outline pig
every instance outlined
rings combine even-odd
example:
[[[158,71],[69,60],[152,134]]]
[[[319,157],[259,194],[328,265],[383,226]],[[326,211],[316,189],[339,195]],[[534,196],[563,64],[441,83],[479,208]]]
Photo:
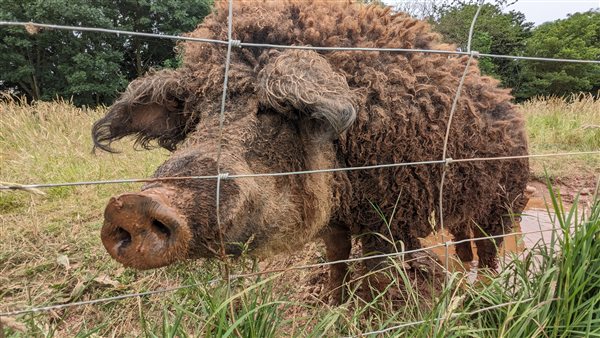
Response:
[[[237,256],[244,252],[257,257],[301,251],[305,243],[323,239],[328,261],[348,259],[354,235],[359,237],[364,255],[422,248],[419,240],[440,228],[438,202],[442,172],[446,170],[443,198],[444,225],[456,240],[497,235],[512,231],[511,217],[520,213],[528,200],[524,197],[529,171],[527,158],[426,164],[358,170],[344,170],[271,176],[229,177],[256,173],[279,173],[440,160],[452,104],[468,57],[436,53],[373,51],[337,51],[250,47],[232,48],[228,77],[227,96],[221,129],[220,115],[227,46],[189,41],[180,45],[183,61],[181,68],[154,71],[131,82],[106,115],[94,124],[92,132],[95,148],[113,152],[112,142],[131,135],[144,149],[160,145],[172,154],[154,173],[155,180],[144,185],[139,192],[127,193],[111,198],[105,210],[101,239],[109,254],[123,265],[139,269],[159,268],[184,259]],[[380,6],[367,6],[346,1],[234,1],[232,38],[240,41],[276,45],[399,48],[438,50],[453,50],[457,47],[445,44],[427,23]],[[480,74],[476,58],[469,66],[449,132],[446,157],[456,159],[519,156],[529,153],[523,115],[511,101],[510,90],[501,88],[497,80]],[[228,3],[221,1],[189,37],[227,40]],[[496,268],[499,238],[476,241],[480,268]],[[343,297],[341,287],[348,272],[347,264],[340,262],[330,266],[330,287],[337,302]],[[473,261],[471,246],[468,242],[457,245],[457,254],[462,261]],[[382,260],[365,260],[367,268],[374,269]],[[219,185],[219,215],[217,219],[216,185]],[[190,176],[212,176],[207,179],[184,179]]]

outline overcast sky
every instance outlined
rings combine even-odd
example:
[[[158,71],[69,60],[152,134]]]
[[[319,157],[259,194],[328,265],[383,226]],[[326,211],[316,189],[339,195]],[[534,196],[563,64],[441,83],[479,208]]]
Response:
[[[516,10],[524,13],[528,21],[538,24],[548,21],[565,18],[570,14],[578,12],[584,12],[590,9],[600,7],[600,0],[521,0],[506,9],[511,10]]]
[[[568,14],[579,12],[583,12],[593,8],[600,8],[600,0],[518,0],[515,4],[505,9],[506,10],[516,10],[525,14],[527,21],[533,22],[537,25],[547,21],[552,21],[558,19],[566,18]],[[403,3],[417,1],[431,1],[436,2],[436,0],[384,0],[385,4],[392,5],[399,3]]]

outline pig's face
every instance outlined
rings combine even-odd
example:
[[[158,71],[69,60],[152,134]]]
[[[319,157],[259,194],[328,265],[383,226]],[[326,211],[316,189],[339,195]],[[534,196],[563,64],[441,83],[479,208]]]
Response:
[[[109,151],[110,142],[128,135],[137,135],[138,141],[144,145],[153,140],[173,152],[170,158],[157,169],[155,177],[215,176],[218,171],[232,175],[297,171],[335,167],[337,163],[333,140],[352,123],[356,115],[350,91],[344,78],[333,71],[326,60],[315,52],[289,51],[277,54],[251,77],[251,90],[233,94],[227,104],[222,134],[219,128],[219,102],[197,102],[196,89],[188,87],[186,69],[159,72],[132,82],[126,92],[111,108],[106,116],[95,124],[93,134],[96,146]],[[216,213],[217,179],[162,180],[146,184],[139,193],[129,193],[111,198],[105,211],[105,220],[101,235],[104,245],[113,258],[127,266],[143,269],[165,266],[179,259],[239,254],[245,249],[260,255],[293,247],[308,241],[327,225],[336,206],[332,173],[220,179],[219,205],[221,226],[219,230]],[[199,113],[195,109],[199,103],[213,108]],[[219,138],[222,145],[220,156],[218,150]]]

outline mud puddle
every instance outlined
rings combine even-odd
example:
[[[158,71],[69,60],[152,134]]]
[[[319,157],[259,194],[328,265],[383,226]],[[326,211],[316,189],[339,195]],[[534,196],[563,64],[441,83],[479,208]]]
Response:
[[[499,257],[503,257],[508,260],[522,254],[527,250],[533,249],[537,245],[541,245],[548,246],[552,243],[553,239],[561,236],[561,231],[559,223],[554,220],[555,216],[551,207],[546,207],[551,203],[544,186],[540,187],[536,187],[524,211],[520,221],[514,225],[512,234],[506,236],[500,248]],[[450,270],[464,269],[469,270],[477,266],[477,249],[474,240],[471,244],[474,256],[474,261],[468,266],[458,260],[456,255],[454,246],[449,246],[448,250],[450,266]],[[453,239],[451,235],[447,232],[439,232],[421,240],[424,247],[437,245]],[[445,262],[446,251],[446,247],[436,247],[431,250],[437,255],[441,262]],[[580,199],[583,203],[579,206],[585,209],[587,204],[591,201],[591,195],[581,195]],[[565,210],[569,210],[572,206],[567,202],[565,205]],[[567,196],[566,201],[573,200],[573,196]],[[555,239],[555,249],[558,249],[558,244]]]
[[[522,254],[526,249],[532,249],[537,244],[550,245],[553,233],[555,236],[560,232],[553,228],[552,218],[554,215],[546,210],[537,208],[531,208],[524,211],[521,221],[515,224],[513,228],[513,233],[506,236],[500,248],[499,256],[510,259],[516,255]],[[439,232],[437,234],[429,236],[421,241],[424,247],[437,245],[445,241],[452,240],[452,236],[446,232],[443,233]],[[463,263],[457,260],[454,246],[448,246],[448,252],[450,256],[451,271],[461,267],[469,269],[469,267],[462,267]],[[441,262],[445,261],[446,247],[436,247],[431,250],[437,255]],[[471,244],[473,250],[474,258],[473,266],[476,266],[477,259],[477,248],[474,240]]]

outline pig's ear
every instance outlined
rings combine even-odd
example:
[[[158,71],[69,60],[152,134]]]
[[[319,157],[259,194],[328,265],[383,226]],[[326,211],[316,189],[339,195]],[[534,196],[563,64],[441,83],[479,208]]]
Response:
[[[271,107],[282,113],[299,120],[308,119],[320,122],[312,125],[316,126],[316,132],[325,132],[328,136],[335,138],[352,124],[356,117],[356,109],[353,100],[353,96],[344,76],[334,71],[326,59],[314,51],[294,50],[289,50],[279,54],[262,69],[258,77],[258,92],[261,103]]]
[[[130,83],[127,89],[121,96],[109,109],[106,115],[92,126],[93,146],[109,152],[115,152],[110,143],[129,135],[136,135],[136,143],[146,149],[151,147],[150,142],[156,140],[158,145],[171,151],[175,150],[177,144],[181,142],[194,126],[191,114],[186,112],[185,106],[189,93],[181,72],[174,70],[162,70],[137,79]]]

